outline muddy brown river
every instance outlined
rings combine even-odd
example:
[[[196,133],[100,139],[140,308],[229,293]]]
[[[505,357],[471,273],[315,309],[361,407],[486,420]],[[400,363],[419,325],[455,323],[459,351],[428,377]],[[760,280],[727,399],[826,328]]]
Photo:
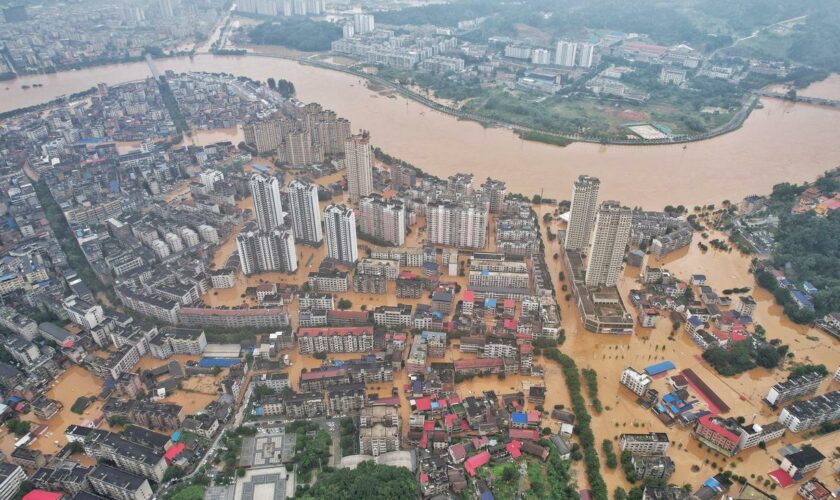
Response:
[[[367,88],[364,81],[351,75],[303,65],[287,60],[255,56],[204,56],[156,61],[158,70],[226,72],[262,80],[272,77],[293,80],[301,100],[318,102],[352,121],[353,128],[370,130],[375,145],[434,174],[444,177],[461,171],[474,173],[479,179],[489,176],[505,179],[510,191],[564,198],[568,197],[572,180],[582,172],[602,178],[602,199],[616,198],[628,205],[656,209],[668,204],[695,204],[739,199],[747,194],[768,192],[774,183],[785,181],[802,182],[840,164],[840,110],[766,99],[740,130],[715,139],[683,145],[661,146],[610,146],[576,143],[564,148],[521,140],[508,129],[488,129],[474,122],[460,120],[404,98],[383,96]],[[99,67],[50,75],[31,76],[0,84],[0,111],[36,104],[64,94],[80,91],[103,81],[111,84],[148,77],[151,73],[145,62]],[[835,76],[801,92],[831,97],[840,94],[840,78]],[[20,87],[37,83],[44,86],[25,90]]]

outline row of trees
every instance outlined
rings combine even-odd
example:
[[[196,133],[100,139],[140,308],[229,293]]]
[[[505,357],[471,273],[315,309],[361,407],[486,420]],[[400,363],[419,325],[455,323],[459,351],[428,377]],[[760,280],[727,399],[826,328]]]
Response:
[[[587,477],[592,497],[596,500],[608,500],[608,491],[600,470],[600,462],[596,447],[594,434],[590,426],[591,418],[586,408],[586,403],[581,391],[580,375],[575,361],[555,348],[551,348],[544,351],[545,357],[559,364],[564,375],[571,399],[573,412],[576,418],[576,429],[583,451]]]
[[[601,413],[603,410],[602,404],[598,396],[598,389],[597,372],[593,369],[589,368],[585,368],[581,370],[586,384],[588,393],[593,407],[597,413]]]

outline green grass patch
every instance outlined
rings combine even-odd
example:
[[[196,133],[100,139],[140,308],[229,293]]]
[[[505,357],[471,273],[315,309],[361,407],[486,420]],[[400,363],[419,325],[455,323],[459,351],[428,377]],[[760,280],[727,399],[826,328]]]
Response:
[[[564,137],[548,133],[535,131],[517,130],[516,132],[519,137],[525,140],[544,143],[562,147],[564,147],[572,143],[573,141]]]
[[[87,407],[91,404],[91,400],[88,398],[83,396],[76,399],[76,400],[71,407],[71,412],[81,415]]]

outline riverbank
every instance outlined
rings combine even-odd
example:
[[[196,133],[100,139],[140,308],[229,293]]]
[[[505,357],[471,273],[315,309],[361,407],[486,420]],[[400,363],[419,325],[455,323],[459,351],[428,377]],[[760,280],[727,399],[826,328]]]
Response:
[[[352,75],[299,64],[289,60],[251,56],[216,56],[210,54],[156,61],[159,71],[232,73],[259,80],[282,77],[294,82],[300,101],[318,103],[351,121],[354,129],[370,130],[374,144],[393,156],[413,164],[430,174],[445,178],[458,172],[470,171],[480,178],[488,176],[506,181],[509,191],[555,198],[565,197],[575,177],[584,172],[601,178],[604,198],[620,200],[627,205],[659,209],[668,204],[706,204],[724,199],[736,200],[758,192],[768,192],[776,182],[804,182],[835,166],[840,158],[840,143],[836,139],[837,110],[770,99],[762,100],[763,108],[754,110],[739,131],[692,144],[640,148],[575,142],[563,148],[523,140],[508,128],[487,128],[478,123],[456,118],[397,95],[393,99],[371,98],[379,93],[368,88],[365,80]],[[25,91],[17,88],[0,89],[0,111],[39,103],[90,88],[100,82],[112,85],[148,77],[151,72],[144,62],[27,78],[25,83],[45,85]],[[840,88],[840,78],[824,84],[821,92]]]
[[[682,144],[701,141],[720,136],[735,131],[741,127],[757,104],[758,100],[754,95],[744,99],[741,107],[728,122],[703,133],[692,135],[681,135],[658,139],[601,137],[581,134],[565,134],[534,128],[525,123],[496,119],[445,104],[419,93],[408,87],[380,77],[374,74],[346,66],[331,64],[311,57],[294,59],[300,63],[349,74],[365,79],[377,85],[392,89],[402,96],[413,100],[437,111],[452,115],[460,119],[475,121],[485,126],[509,128],[513,130],[524,139],[562,146],[570,142],[581,142],[610,145],[639,146]],[[266,57],[285,57],[256,52],[255,55]]]

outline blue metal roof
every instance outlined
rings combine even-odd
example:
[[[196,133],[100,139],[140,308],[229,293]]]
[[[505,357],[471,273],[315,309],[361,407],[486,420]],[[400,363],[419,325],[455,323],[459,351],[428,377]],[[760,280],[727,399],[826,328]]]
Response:
[[[512,423],[516,423],[527,424],[528,420],[527,415],[524,413],[519,412],[511,414],[511,421]]]
[[[650,375],[656,375],[667,371],[676,368],[673,362],[668,361],[665,361],[652,365],[644,369],[645,372]]]
[[[703,324],[704,323],[702,319],[700,317],[696,316],[691,316],[688,318],[688,322],[695,326],[699,326]]]

